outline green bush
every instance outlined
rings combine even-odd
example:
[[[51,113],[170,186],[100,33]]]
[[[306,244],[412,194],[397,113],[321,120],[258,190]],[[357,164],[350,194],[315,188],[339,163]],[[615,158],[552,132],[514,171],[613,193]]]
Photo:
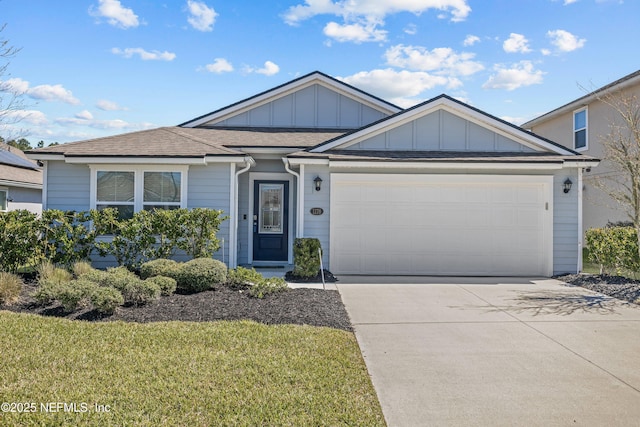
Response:
[[[606,273],[610,274],[613,273],[620,274],[622,270],[635,271],[640,270],[640,259],[638,251],[637,233],[635,229],[631,227],[606,227],[586,230],[586,242],[588,249],[588,261],[599,264],[601,274]]]
[[[72,265],[72,269],[74,277],[79,278],[95,270],[88,261],[77,261]]]
[[[155,260],[149,261],[141,265],[140,270],[140,278],[145,279],[156,276],[164,276],[173,278],[177,277],[180,266],[180,264],[173,260],[160,258]]]
[[[64,269],[56,266],[49,261],[44,261],[37,267],[38,279],[38,283],[41,283],[45,281],[51,282],[64,283],[69,282],[73,278],[71,273]]]
[[[200,292],[205,290],[212,289],[217,285],[225,283],[227,278],[227,269],[225,264],[217,260],[210,258],[197,258],[180,265],[177,280],[177,285],[179,289],[189,292]]]
[[[309,278],[314,277],[319,274],[321,265],[319,255],[319,250],[321,250],[321,245],[319,239],[315,238],[296,238],[294,242],[294,268],[292,274],[295,276],[303,278]]]
[[[173,278],[160,275],[154,276],[146,279],[145,282],[155,283],[160,289],[162,295],[167,296],[171,295],[176,291],[177,285],[177,281]]]
[[[0,304],[4,304],[9,305],[15,303],[19,298],[20,292],[22,291],[23,283],[22,279],[17,275],[10,273],[4,272],[0,272]]]
[[[88,259],[92,253],[97,235],[96,229],[89,224],[95,215],[90,212],[63,211],[52,209],[43,211],[39,221],[40,235],[39,243],[42,251],[43,257],[53,263],[70,267],[74,262]]]
[[[175,211],[182,229],[177,244],[178,248],[182,250],[188,255],[194,258],[211,258],[215,252],[219,249],[219,241],[216,235],[219,230],[221,223],[229,217],[227,216],[222,217],[223,211],[203,208],[196,208],[191,210],[177,210]]]
[[[229,270],[228,274],[227,285],[233,288],[243,288],[251,286],[264,280],[263,276],[253,268],[249,269],[240,266],[233,269]]]
[[[124,299],[125,304],[138,306],[146,304],[159,298],[161,294],[161,290],[160,286],[152,281],[146,280],[144,281],[138,278],[134,280],[130,280],[121,292]]]
[[[70,312],[74,311],[79,307],[88,303],[93,293],[98,288],[95,283],[80,279],[82,280],[74,280],[67,282],[43,281],[34,295],[34,298],[41,304],[48,304],[57,301],[61,303],[66,312]]]
[[[122,294],[116,288],[98,287],[93,292],[90,299],[93,306],[99,313],[110,315],[113,314],[116,308],[124,304],[124,299]]]
[[[94,275],[96,276],[94,277],[99,279],[98,284],[104,287],[112,287],[122,292],[129,284],[134,283],[140,280],[138,276],[124,267],[116,267],[114,268],[109,268],[101,274]],[[94,276],[91,276],[86,278],[93,281]]]
[[[37,264],[41,256],[39,244],[40,231],[38,215],[25,210],[14,210],[16,211],[0,212],[0,271],[17,272],[20,267],[27,265],[29,266]]]
[[[286,281],[284,279],[275,277],[273,278],[264,279],[252,285],[249,291],[250,296],[262,299],[267,295],[287,290],[288,286]]]

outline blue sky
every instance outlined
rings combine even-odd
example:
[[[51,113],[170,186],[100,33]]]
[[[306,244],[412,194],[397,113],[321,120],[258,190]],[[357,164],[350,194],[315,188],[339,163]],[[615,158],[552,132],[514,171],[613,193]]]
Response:
[[[0,0],[0,23],[7,23],[0,36],[22,50],[12,59],[0,82],[4,97],[11,91],[22,93],[23,108],[10,114],[23,120],[0,130],[0,136],[24,136],[32,142],[67,142],[168,125],[175,125],[276,86],[317,69],[406,108],[443,92],[517,125],[585,94],[584,88],[593,89],[640,69],[637,42],[640,38],[640,2],[633,0],[290,0],[259,1],[185,0],[166,1],[148,0]]]

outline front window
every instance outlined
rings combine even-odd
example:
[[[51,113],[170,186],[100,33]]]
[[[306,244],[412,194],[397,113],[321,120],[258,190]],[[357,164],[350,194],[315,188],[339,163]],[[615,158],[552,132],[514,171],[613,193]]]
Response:
[[[95,165],[91,168],[95,170],[94,178],[95,188],[94,207],[99,210],[107,208],[115,208],[118,212],[118,218],[127,219],[133,217],[134,213],[143,210],[168,209],[176,209],[182,207],[187,167],[178,166],[173,170],[162,170],[157,166],[132,166],[130,170],[111,166],[107,167]]]
[[[181,172],[144,172],[144,200],[143,204],[145,210],[166,209],[176,209],[180,207],[181,197]]]
[[[260,205],[260,233],[275,234],[281,234],[283,230],[283,210],[282,206],[284,193],[284,184],[259,184],[260,197],[259,201]]]
[[[123,219],[132,217],[135,209],[135,172],[121,171],[98,171],[97,176],[96,209],[101,210],[107,208],[113,208],[117,209],[119,218]]]
[[[587,108],[574,112],[574,149],[578,150],[582,150],[587,148]]]
[[[8,192],[9,191],[0,189],[0,211],[7,211],[8,209]]]

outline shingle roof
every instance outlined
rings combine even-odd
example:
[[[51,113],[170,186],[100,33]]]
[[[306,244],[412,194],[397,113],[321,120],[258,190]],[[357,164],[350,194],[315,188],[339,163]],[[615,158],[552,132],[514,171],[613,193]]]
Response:
[[[197,128],[164,127],[153,129],[64,144],[29,151],[30,154],[62,154],[66,156],[86,156],[123,157],[127,156],[146,157],[194,157],[236,155],[244,155],[244,153],[236,149],[240,147],[303,148],[311,147],[346,132],[338,129],[324,130],[297,130],[273,128]]]
[[[561,163],[567,160],[574,161],[578,159],[584,161],[598,161],[594,158],[589,156],[564,156],[553,153],[535,152],[481,152],[459,151],[390,151],[368,150],[329,150],[322,153],[313,153],[302,151],[290,154],[288,158],[320,158],[338,161],[384,161],[407,162],[415,161],[424,162],[443,162],[441,161],[480,163],[491,162],[498,162],[515,163],[519,162],[530,163]]]
[[[42,173],[37,164],[26,158],[23,152],[15,147],[11,147],[0,142],[0,181],[14,183],[18,184],[23,183],[41,185],[43,180]]]

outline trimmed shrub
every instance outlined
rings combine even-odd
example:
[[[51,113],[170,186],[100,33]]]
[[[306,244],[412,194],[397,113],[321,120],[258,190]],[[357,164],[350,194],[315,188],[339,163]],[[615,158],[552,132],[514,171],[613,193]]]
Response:
[[[294,268],[292,274],[297,277],[306,278],[315,277],[320,271],[321,264],[319,257],[319,250],[321,250],[321,245],[319,239],[315,238],[296,238],[294,242]]]
[[[78,261],[78,262],[73,263],[72,270],[74,277],[79,278],[95,270],[91,265],[89,262],[83,261]]]
[[[638,249],[637,233],[635,229],[631,227],[606,227],[586,230],[586,243],[589,250],[588,255],[589,261],[599,264],[601,274],[614,272],[618,274],[623,270],[634,271],[640,270],[640,260]]]
[[[37,264],[41,256],[39,244],[40,227],[40,223],[37,215],[26,210],[13,210],[15,211],[0,212],[0,270],[10,272],[16,272],[23,266]]]
[[[264,280],[263,276],[253,268],[249,269],[240,266],[233,269],[229,270],[228,274],[227,285],[233,288],[243,288],[251,286]]]
[[[167,277],[176,278],[180,267],[179,263],[173,260],[169,259],[161,259],[163,258],[149,261],[141,265],[140,270],[140,278],[145,279],[156,276],[163,276]]]
[[[17,275],[10,273],[4,272],[0,272],[0,304],[10,305],[16,302],[19,298],[19,296],[23,286],[23,282],[21,278]]]
[[[261,299],[270,294],[287,290],[288,288],[287,282],[284,279],[275,277],[273,278],[264,279],[259,282],[252,285],[249,291],[249,295],[253,297]]]
[[[99,285],[105,287],[112,287],[124,293],[124,290],[129,284],[134,283],[140,280],[138,276],[124,267],[116,267],[114,268],[109,268],[101,275],[96,275],[99,279]]]
[[[172,295],[176,290],[177,286],[177,282],[174,278],[159,275],[158,276],[154,276],[146,279],[145,282],[149,282],[157,285],[160,289],[161,295],[166,296]]]
[[[125,304],[134,305],[143,305],[158,299],[161,294],[161,289],[158,284],[147,280],[144,281],[136,278],[136,280],[129,281],[122,291],[122,295],[124,299]]]
[[[93,293],[97,288],[97,284],[84,280],[74,280],[64,283],[45,281],[40,287],[34,296],[40,303],[45,304],[54,301],[60,302],[66,312],[72,312],[81,306],[87,305]]]
[[[122,294],[115,288],[101,287],[97,287],[91,295],[91,302],[95,309],[99,313],[108,315],[113,314],[116,308],[124,304],[124,299]]]
[[[210,258],[196,258],[181,265],[178,273],[177,284],[179,289],[189,292],[199,292],[210,289],[214,289],[216,285],[225,283],[227,278],[227,268],[225,264],[217,260]]]

